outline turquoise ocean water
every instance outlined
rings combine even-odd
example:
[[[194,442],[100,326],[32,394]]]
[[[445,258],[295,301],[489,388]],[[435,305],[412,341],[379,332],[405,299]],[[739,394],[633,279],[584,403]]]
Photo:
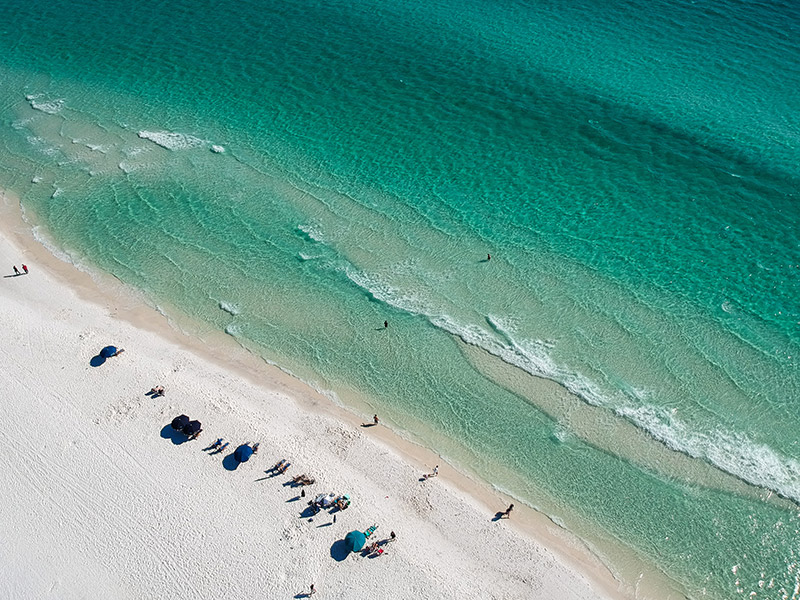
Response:
[[[0,187],[14,191],[56,248],[145,292],[153,304],[229,334],[247,347],[362,412],[377,411],[400,432],[439,451],[456,465],[539,509],[582,538],[631,586],[641,565],[660,570],[688,598],[800,598],[800,371],[800,7],[790,2],[629,0],[622,2],[342,0],[296,2],[176,0],[138,5],[108,0],[42,3],[8,0],[0,5]]]

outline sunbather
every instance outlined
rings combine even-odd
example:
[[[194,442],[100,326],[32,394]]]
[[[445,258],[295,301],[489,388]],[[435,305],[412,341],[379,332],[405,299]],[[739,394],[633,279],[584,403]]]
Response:
[[[152,388],[149,392],[153,397],[162,396],[164,395],[165,391],[164,387],[159,385]]]

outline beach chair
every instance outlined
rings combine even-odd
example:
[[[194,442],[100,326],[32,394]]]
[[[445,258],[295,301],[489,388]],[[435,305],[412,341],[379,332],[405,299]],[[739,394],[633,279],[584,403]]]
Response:
[[[373,525],[365,531],[364,532],[365,537],[368,538],[374,533],[378,526],[377,525]]]

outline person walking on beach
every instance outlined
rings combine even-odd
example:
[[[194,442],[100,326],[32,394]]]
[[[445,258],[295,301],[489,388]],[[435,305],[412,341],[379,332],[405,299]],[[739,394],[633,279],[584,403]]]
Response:
[[[314,584],[311,584],[310,589],[309,597],[315,594],[316,592]]]
[[[19,275],[21,274],[18,268],[17,268],[15,264],[13,267],[14,273],[15,275]]]
[[[28,267],[24,264],[22,264],[22,268],[25,274],[28,274]]]
[[[514,505],[513,503],[509,505],[509,506],[503,514],[503,515],[505,518],[509,518],[510,516],[510,514],[514,507]]]
[[[378,425],[379,423],[379,419],[376,413],[373,418],[374,425]]]

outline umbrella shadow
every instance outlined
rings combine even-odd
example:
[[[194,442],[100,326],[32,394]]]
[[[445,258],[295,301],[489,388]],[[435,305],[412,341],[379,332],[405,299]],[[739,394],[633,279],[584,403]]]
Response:
[[[92,357],[89,364],[93,367],[98,367],[102,365],[106,362],[106,358],[98,354],[98,355]]]
[[[331,547],[330,554],[332,558],[338,562],[342,562],[347,558],[350,553],[350,550],[344,540],[337,540]]]
[[[315,516],[319,511],[315,509],[315,507],[311,505],[308,505],[303,511],[300,515],[300,518],[306,518]]]
[[[162,429],[160,434],[162,438],[171,440],[174,445],[179,445],[184,443],[189,440],[186,435],[179,431],[174,429],[171,424],[166,424]]]
[[[225,469],[231,471],[235,471],[239,467],[240,463],[235,457],[234,453],[231,453],[223,459],[222,463]]]

